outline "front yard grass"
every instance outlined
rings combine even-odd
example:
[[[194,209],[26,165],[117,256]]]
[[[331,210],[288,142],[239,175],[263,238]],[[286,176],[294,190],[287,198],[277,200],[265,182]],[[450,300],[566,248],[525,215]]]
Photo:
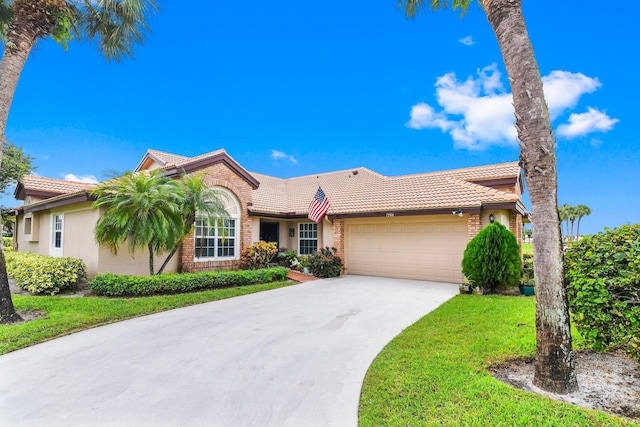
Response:
[[[90,328],[131,318],[187,306],[239,296],[278,288],[294,284],[294,282],[285,281],[256,285],[210,290],[201,292],[161,296],[130,298],[67,297],[53,296],[24,296],[16,295],[12,297],[15,308],[20,311],[37,311],[44,315],[42,318],[18,324],[0,326],[0,355],[22,348]]]
[[[359,411],[359,426],[616,426],[631,425],[620,418],[558,402],[535,394],[515,389],[493,378],[487,370],[491,364],[514,357],[533,357],[535,352],[535,311],[533,298],[492,296],[458,295],[405,330],[384,348],[369,369],[363,385]],[[575,339],[576,348],[580,346],[580,338]]]
[[[532,243],[523,243],[522,246],[522,250],[523,254],[533,254],[533,247]]]

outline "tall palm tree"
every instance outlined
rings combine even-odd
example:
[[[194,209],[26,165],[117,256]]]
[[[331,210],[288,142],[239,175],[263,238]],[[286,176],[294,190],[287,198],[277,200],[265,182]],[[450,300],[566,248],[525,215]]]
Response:
[[[511,86],[516,120],[515,124],[521,149],[520,157],[529,191],[532,208],[532,225],[536,231],[533,236],[534,258],[534,268],[536,280],[536,351],[534,383],[542,389],[558,393],[567,393],[578,390],[566,292],[563,283],[563,266],[561,234],[557,203],[557,179],[555,142],[546,101],[544,97],[542,80],[522,12],[522,0],[479,0],[497,39]],[[397,0],[408,16],[413,17],[427,4],[433,11],[450,7],[456,10],[466,11],[473,0]]]
[[[577,207],[575,206],[569,206],[567,217],[567,219],[571,226],[571,231],[569,237],[571,241],[575,241],[574,226],[575,222],[578,217],[577,212]]]
[[[159,9],[155,0],[0,0],[0,39],[5,44],[0,65],[0,165],[2,158],[2,144],[10,108],[20,75],[32,49],[37,40],[51,37],[64,45],[74,37],[95,41],[99,51],[108,60],[118,61],[125,57],[132,57],[134,47],[142,42],[145,34],[148,30],[147,21],[150,15]],[[0,248],[0,323],[10,322],[20,319],[13,306],[9,287],[4,254]]]
[[[591,208],[586,205],[581,204],[576,206],[577,224],[576,240],[580,238],[580,226],[581,220],[584,216],[588,216],[592,213]]]
[[[558,207],[559,219],[561,223],[561,231],[563,232],[564,238],[565,239],[567,239],[569,235],[569,210],[572,208],[567,204],[562,204],[562,205]],[[566,224],[565,225],[564,229],[562,228],[562,224]]]
[[[180,209],[182,217],[182,236],[175,248],[171,251],[156,274],[161,274],[168,263],[176,253],[181,243],[192,231],[197,217],[208,221],[212,220],[225,219],[229,217],[225,204],[227,201],[227,196],[220,191],[209,187],[206,184],[204,174],[183,174],[182,178],[178,182],[181,188],[181,194]],[[222,226],[221,231],[225,231]]]
[[[138,249],[147,248],[149,255],[149,273],[154,276],[154,257],[166,251],[171,251],[178,245],[183,235],[183,219],[180,207],[182,200],[182,189],[177,181],[164,177],[161,169],[150,173],[126,173],[122,176],[102,183],[92,190],[92,194],[97,197],[93,208],[104,208],[95,227],[95,239],[98,244],[108,246],[115,254],[122,244],[127,243],[129,252],[133,254]]]

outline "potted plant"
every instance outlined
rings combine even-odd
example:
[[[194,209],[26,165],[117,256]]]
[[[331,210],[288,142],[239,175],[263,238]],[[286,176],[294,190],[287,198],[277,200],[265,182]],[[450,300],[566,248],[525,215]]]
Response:
[[[299,268],[301,268],[304,274],[310,274],[308,262],[308,257],[306,256],[299,256],[298,258]]]
[[[535,282],[533,264],[533,254],[523,254],[523,264],[521,280],[519,288],[521,293],[526,296],[530,296],[534,295],[534,284]]]
[[[460,294],[472,294],[474,291],[474,286],[469,283],[468,279],[465,276],[463,279],[463,283],[459,285],[459,288]]]

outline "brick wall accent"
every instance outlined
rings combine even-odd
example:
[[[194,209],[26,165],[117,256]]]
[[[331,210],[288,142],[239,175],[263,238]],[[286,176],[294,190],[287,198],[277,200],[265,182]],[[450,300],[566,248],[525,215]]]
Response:
[[[250,185],[232,170],[222,163],[218,163],[203,169],[206,173],[205,182],[208,186],[216,186],[225,188],[234,194],[238,200],[240,205],[239,234],[239,252],[251,245],[251,220],[248,214],[247,208],[247,204],[252,202],[252,189]],[[223,269],[235,269],[239,268],[240,260],[222,261],[194,261],[194,252],[195,248],[194,235],[192,234],[185,239],[182,245],[180,252],[180,270],[184,272],[190,272]]]
[[[479,213],[478,214],[474,213],[470,213],[468,216],[467,222],[468,236],[468,240],[472,240],[482,229],[481,222],[481,217]]]
[[[522,247],[523,237],[523,226],[522,215],[516,212],[510,212],[509,219],[509,229],[516,237],[518,244]]]
[[[344,254],[345,256],[344,249],[344,219],[334,219],[333,224],[333,245],[336,249],[336,255],[344,260]]]

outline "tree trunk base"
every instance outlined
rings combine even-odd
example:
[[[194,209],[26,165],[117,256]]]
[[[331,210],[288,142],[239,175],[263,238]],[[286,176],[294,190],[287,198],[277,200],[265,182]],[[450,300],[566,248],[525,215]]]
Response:
[[[14,312],[10,315],[8,315],[0,316],[0,324],[8,324],[18,322],[23,320],[21,316]]]

